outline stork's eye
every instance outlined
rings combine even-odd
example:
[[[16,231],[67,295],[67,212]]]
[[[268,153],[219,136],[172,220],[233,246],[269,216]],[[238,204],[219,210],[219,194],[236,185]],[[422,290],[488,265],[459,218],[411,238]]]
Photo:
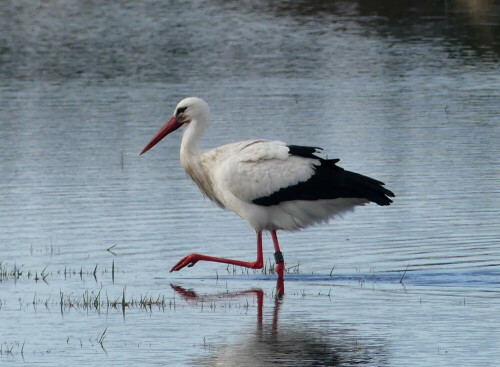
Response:
[[[186,111],[187,107],[181,107],[177,109],[176,116],[178,116],[182,113]]]

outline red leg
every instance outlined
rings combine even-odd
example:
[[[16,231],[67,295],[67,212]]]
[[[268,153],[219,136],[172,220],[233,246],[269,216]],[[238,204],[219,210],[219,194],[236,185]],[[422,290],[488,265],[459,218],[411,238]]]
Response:
[[[252,262],[248,262],[237,260],[215,257],[198,254],[193,253],[188,255],[183,258],[176,264],[171,268],[170,272],[174,271],[178,271],[186,266],[191,267],[195,265],[199,260],[230,264],[250,268],[257,269],[261,269],[263,266],[262,234],[263,232],[259,231],[257,233],[257,257],[256,261]]]
[[[283,256],[280,250],[279,244],[277,236],[276,231],[271,231],[271,234],[275,251],[275,254],[274,254],[276,262],[276,272],[278,276],[278,279],[283,279],[284,267],[284,263]]]

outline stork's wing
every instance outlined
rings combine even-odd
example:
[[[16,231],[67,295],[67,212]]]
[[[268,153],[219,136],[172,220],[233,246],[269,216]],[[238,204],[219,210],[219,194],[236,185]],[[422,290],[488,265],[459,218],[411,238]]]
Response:
[[[217,172],[217,180],[230,192],[241,200],[250,202],[263,197],[267,197],[285,188],[294,186],[311,178],[315,173],[315,164],[319,164],[320,158],[315,156],[316,148],[309,147],[287,146],[284,142],[256,140],[232,144],[226,148],[232,150],[231,154],[227,155]]]
[[[388,197],[394,197],[393,193],[384,187],[384,183],[366,176],[345,170],[337,165],[338,159],[329,160],[320,158],[314,154],[321,148],[287,145],[281,142],[271,141],[253,141],[240,143],[229,158],[225,160],[221,167],[219,179],[227,190],[240,199],[245,201],[264,206],[277,205],[281,202],[295,200],[312,200],[346,198],[359,198],[374,202],[380,205],[389,205],[393,201]]]

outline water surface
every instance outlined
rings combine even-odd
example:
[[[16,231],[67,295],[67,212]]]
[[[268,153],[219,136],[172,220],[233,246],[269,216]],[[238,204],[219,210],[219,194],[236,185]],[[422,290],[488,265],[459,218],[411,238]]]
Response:
[[[36,2],[6,1],[0,16],[0,220],[0,358],[2,365],[197,365],[236,365],[235,354],[242,365],[268,364],[301,365],[313,355],[311,365],[463,366],[498,365],[500,316],[499,127],[499,8],[493,1],[402,5],[368,1],[266,2],[119,2],[101,5],[88,2]],[[168,268],[191,251],[251,261],[255,255],[254,232],[236,215],[222,211],[205,200],[185,175],[178,161],[180,133],[173,135],[142,157],[137,154],[171,113],[178,100],[192,94],[205,98],[212,108],[212,124],[201,144],[207,148],[241,139],[264,138],[322,147],[329,158],[341,158],[341,166],[382,180],[398,196],[391,207],[367,206],[334,222],[295,233],[281,233],[280,238],[288,267],[300,264],[298,274],[289,274],[283,299],[275,301],[275,276],[206,263],[170,275]],[[270,236],[265,236],[265,257],[271,260]],[[247,363],[244,356],[256,358]]]

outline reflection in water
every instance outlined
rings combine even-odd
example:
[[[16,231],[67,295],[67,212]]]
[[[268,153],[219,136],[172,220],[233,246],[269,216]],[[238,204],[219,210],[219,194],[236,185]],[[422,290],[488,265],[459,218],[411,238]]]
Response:
[[[276,17],[292,16],[302,21],[307,21],[313,17],[315,22],[326,22],[341,23],[351,16],[354,22],[366,27],[363,31],[368,36],[375,32],[386,38],[412,43],[423,41],[435,42],[440,37],[444,45],[457,45],[460,51],[472,49],[480,56],[492,52],[500,56],[500,24],[499,20],[500,8],[499,4],[489,0],[466,0],[422,1],[362,0],[344,1],[302,0],[300,1],[262,1],[257,6],[252,2],[252,10],[260,12],[272,13]]]
[[[215,348],[215,353],[205,360],[197,362],[196,365],[220,366],[347,366],[363,364],[382,366],[387,364],[384,351],[380,345],[367,347],[362,345],[345,330],[335,330],[333,334],[326,326],[315,330],[303,327],[295,319],[293,325],[279,325],[279,317],[280,309],[283,305],[283,295],[278,293],[273,299],[272,323],[266,324],[264,320],[264,292],[260,289],[254,289],[238,292],[225,292],[213,295],[198,296],[194,290],[187,290],[180,286],[171,285],[174,290],[183,298],[188,301],[214,299],[220,300],[253,294],[256,298],[257,314],[257,321],[255,330],[250,332],[243,330],[241,334],[246,336],[238,338],[235,342]],[[282,286],[279,279],[276,286],[277,292]]]

